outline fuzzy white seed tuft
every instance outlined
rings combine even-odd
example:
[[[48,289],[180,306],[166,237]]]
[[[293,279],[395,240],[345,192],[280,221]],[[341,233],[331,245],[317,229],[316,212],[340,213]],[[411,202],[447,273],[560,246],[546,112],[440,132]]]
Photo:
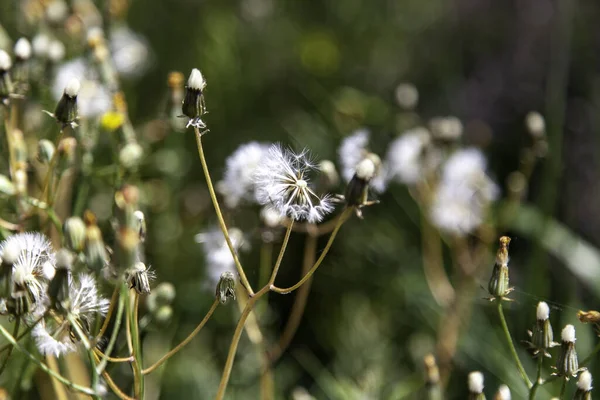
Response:
[[[569,324],[564,327],[561,333],[561,338],[563,342],[575,342],[576,340],[575,334],[575,330],[574,326]]]
[[[188,81],[188,87],[195,90],[203,90],[206,86],[206,82],[204,78],[199,69],[194,68],[191,72]]]
[[[361,179],[368,181],[372,179],[375,175],[376,171],[376,167],[374,162],[370,158],[366,158],[358,163],[355,169],[356,176]]]
[[[12,64],[11,58],[10,57],[6,51],[0,49],[0,71],[7,71],[11,68]]]
[[[10,265],[15,264],[20,254],[21,250],[21,249],[17,243],[15,242],[10,242],[10,244],[5,246],[2,250],[2,255],[1,253],[2,261],[5,263]]]
[[[548,319],[549,317],[549,307],[547,303],[542,301],[538,303],[536,314],[537,314],[537,320],[544,321]]]
[[[494,399],[503,400],[511,400],[511,394],[510,390],[508,386],[504,384],[502,384],[498,389],[497,395]]]
[[[468,376],[468,382],[469,392],[479,394],[483,392],[484,384],[484,377],[482,373],[478,371],[473,371],[475,372],[471,372]]]
[[[26,38],[22,37],[23,38],[18,39],[16,43],[14,49],[15,56],[22,60],[26,60],[30,58],[31,56],[32,51],[32,47],[30,43]]]
[[[577,387],[582,391],[588,392],[592,390],[592,376],[591,374],[587,369],[580,374],[577,384]]]
[[[76,78],[71,78],[66,85],[64,90],[64,94],[68,95],[70,97],[76,97],[78,94],[81,86],[80,81]]]

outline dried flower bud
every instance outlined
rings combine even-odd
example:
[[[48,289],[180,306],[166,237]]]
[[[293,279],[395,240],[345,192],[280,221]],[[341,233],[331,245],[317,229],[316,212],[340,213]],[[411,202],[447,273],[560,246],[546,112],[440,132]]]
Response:
[[[53,156],[55,151],[55,147],[53,143],[47,139],[43,139],[38,142],[38,150],[37,157],[38,161],[44,164],[49,163]]]
[[[65,88],[62,96],[57,105],[53,115],[51,114],[56,120],[64,126],[68,125],[72,127],[76,126],[76,120],[78,119],[77,104],[77,96],[81,86],[79,80],[75,78],[71,78],[68,82]]]
[[[592,376],[589,371],[585,370],[580,375],[577,384],[577,389],[573,398],[573,400],[592,400],[591,390],[592,392]]]
[[[70,217],[63,223],[63,229],[65,245],[67,248],[77,253],[83,251],[85,245],[86,237],[86,227],[82,219],[78,217]]]
[[[578,319],[583,323],[590,323],[599,324],[600,322],[600,312],[594,310],[586,311],[579,310],[577,314]]]
[[[84,251],[87,266],[92,270],[98,272],[108,263],[108,257],[103,240],[101,232],[95,221],[95,216],[90,211],[86,211],[84,218],[86,225],[85,242]]]
[[[227,271],[222,274],[216,288],[216,297],[222,304],[226,304],[230,298],[234,300],[236,299],[235,288],[235,281],[234,274]]]
[[[135,289],[138,294],[148,294],[151,292],[149,283],[150,275],[148,270],[145,264],[141,262],[137,262],[134,267],[127,272],[127,281],[130,287]]]
[[[345,197],[346,201],[349,206],[357,206],[365,202],[368,191],[368,184],[375,175],[378,168],[371,158],[365,158],[356,166],[355,173],[348,185],[346,189]]]
[[[500,385],[496,394],[494,398],[494,400],[511,400],[511,394],[510,390],[508,386],[504,384]]]
[[[474,371],[469,374],[468,377],[469,396],[469,400],[485,400],[485,395],[483,394],[484,384],[484,378],[482,373],[478,371]]]
[[[187,85],[185,87],[185,92],[182,104],[182,111],[184,115],[190,118],[190,122],[187,124],[200,128],[204,128],[207,126],[199,119],[207,112],[205,105],[203,91],[206,86],[206,82],[200,71],[194,68],[189,77]]]
[[[510,241],[510,237],[504,236],[499,239],[500,245],[496,256],[496,260],[491,278],[488,287],[489,293],[495,299],[501,300],[509,294],[513,289],[509,287],[509,276],[508,263],[509,261],[508,248]]]
[[[70,277],[72,266],[72,255],[67,249],[61,249],[57,252],[56,259],[56,269],[55,274],[48,286],[48,295],[50,299],[52,309],[61,311],[64,303],[69,299],[70,292],[69,289]]]
[[[574,326],[569,324],[565,326],[561,333],[561,351],[557,360],[556,369],[557,370],[556,375],[561,376],[568,380],[571,377],[576,375],[579,371],[578,358],[575,346],[575,330]]]

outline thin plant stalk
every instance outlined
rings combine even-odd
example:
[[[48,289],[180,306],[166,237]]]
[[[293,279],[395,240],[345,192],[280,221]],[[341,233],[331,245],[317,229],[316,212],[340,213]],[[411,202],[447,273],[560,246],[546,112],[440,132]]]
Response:
[[[7,340],[10,343],[19,351],[25,355],[41,369],[66,386],[75,391],[86,394],[92,396],[96,393],[90,388],[84,387],[76,384],[56,372],[25,349],[21,344],[17,342],[15,338],[0,324],[0,332]]]
[[[278,342],[269,352],[269,358],[271,363],[277,361],[289,345],[297,330],[302,318],[310,291],[312,281],[312,277],[299,289],[295,297],[291,312]],[[306,237],[303,259],[302,275],[306,274],[315,262],[317,246],[317,241],[318,237],[309,233]]]
[[[154,371],[171,357],[181,350],[185,346],[195,337],[204,326],[210,318],[216,309],[219,304],[219,300],[215,299],[212,304],[209,310],[205,316],[195,329],[181,342],[157,361],[152,365],[142,370],[142,374],[146,375]]]
[[[538,389],[542,384],[542,380],[541,376],[542,374],[543,360],[543,354],[539,352],[537,362],[537,375],[536,380],[530,390],[529,396],[529,400],[534,400]]]
[[[200,159],[210,195],[219,223],[221,229],[233,258],[242,283],[251,297],[254,293],[242,267],[228,232],[216,195],[212,182],[204,154],[202,143],[202,135],[198,128],[194,127],[199,157]]]
[[[496,299],[497,305],[497,309],[501,324],[507,341],[510,349],[511,354],[514,360],[518,370],[524,382],[528,388],[532,388],[532,384],[520,360],[508,328],[504,314],[501,299]]]
[[[566,389],[567,383],[568,381],[566,377],[564,377],[562,381],[561,390],[560,389],[559,399],[563,399]]]
[[[132,349],[132,355],[134,359],[132,363],[132,367],[134,372],[134,392],[137,399],[143,400],[144,396],[144,376],[142,372],[142,362],[141,343],[137,318],[138,296],[135,291],[130,291],[127,285],[122,285],[121,294],[127,296],[127,316],[131,333]],[[133,297],[133,302],[131,301]]]
[[[280,288],[275,286],[273,281],[273,283],[270,290],[283,294],[287,294],[297,289],[305,283],[311,277],[321,264],[328,253],[336,237],[339,230],[343,224],[350,216],[353,211],[353,208],[346,208],[340,217],[335,228],[334,228],[326,245],[318,260],[303,278],[296,284],[290,287],[286,288]]]
[[[117,304],[119,300],[118,301],[119,291],[119,286],[117,285],[113,291],[109,305],[109,308],[107,312],[102,325],[96,336],[98,339],[102,337],[106,331],[108,327],[113,312],[115,308],[115,304]]]
[[[98,386],[99,380],[99,375],[96,368],[95,355],[92,347],[85,333],[81,328],[75,319],[69,316],[68,319],[71,325],[75,330],[79,338],[84,344],[85,349],[89,359],[90,365],[91,386],[95,393],[90,396],[96,400],[100,400],[100,396],[96,392]]]
[[[118,296],[118,303],[116,317],[112,332],[107,346],[104,352],[104,355],[101,360],[97,367],[98,374],[102,374],[109,360],[109,357],[115,345],[120,329],[121,324],[122,322],[124,305],[125,301],[123,296]],[[101,329],[101,334],[103,334],[106,329],[107,322],[111,316],[108,313],[105,320],[105,324]]]
[[[0,376],[1,376],[5,369],[11,356],[14,346],[10,346],[1,366],[0,367]],[[19,331],[21,318],[17,318],[14,325],[12,337],[17,337]]]

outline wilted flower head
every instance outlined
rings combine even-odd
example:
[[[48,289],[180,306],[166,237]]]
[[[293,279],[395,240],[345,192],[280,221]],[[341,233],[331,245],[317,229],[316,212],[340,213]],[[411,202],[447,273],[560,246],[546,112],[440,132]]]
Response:
[[[308,173],[316,167],[310,162],[308,152],[295,153],[278,145],[272,145],[257,168],[254,177],[256,189],[256,199],[260,204],[267,205],[277,210],[282,216],[286,216],[296,220],[306,220],[310,223],[315,223],[321,221],[325,215],[333,211],[332,199],[327,195],[321,197],[314,192],[309,185]]]
[[[339,157],[342,168],[341,174],[346,182],[350,182],[356,172],[356,168],[360,162],[366,158],[372,153],[368,150],[369,136],[369,132],[365,129],[360,129],[344,139],[341,144],[338,150]],[[387,179],[386,166],[382,165],[378,170],[376,175],[370,180],[370,186],[376,191],[380,193],[386,190],[387,184]]]
[[[16,261],[13,265],[13,280],[17,288],[24,289],[29,293],[33,302],[38,303],[43,299],[47,285],[47,270],[54,267],[54,254],[49,240],[42,234],[35,232],[29,232],[12,235],[0,244],[0,254],[9,249],[18,252],[18,257]]]
[[[444,164],[441,179],[436,191],[430,211],[432,222],[442,230],[463,235],[471,232],[483,222],[487,206],[498,197],[498,188],[486,174],[486,159],[478,149],[470,148],[455,152]]]
[[[415,183],[424,177],[429,167],[425,155],[425,151],[431,140],[429,132],[424,128],[415,128],[406,132],[396,139],[391,143],[387,155],[387,160],[388,172],[390,179],[395,179],[402,183],[410,184]]]
[[[219,190],[224,197],[225,203],[229,208],[234,208],[243,200],[251,201],[255,199],[255,195],[254,174],[264,155],[268,153],[269,149],[269,145],[256,142],[251,142],[239,146],[237,150],[226,159],[226,167],[223,180],[219,182]]]

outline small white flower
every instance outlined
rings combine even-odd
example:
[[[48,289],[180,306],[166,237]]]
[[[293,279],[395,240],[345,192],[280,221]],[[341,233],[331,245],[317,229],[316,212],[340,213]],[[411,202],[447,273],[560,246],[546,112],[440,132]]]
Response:
[[[78,114],[84,118],[91,118],[99,116],[110,110],[112,102],[110,93],[100,82],[96,72],[82,57],[63,64],[58,68],[52,87],[52,93],[56,100],[59,100],[62,95],[65,88],[70,80],[74,77],[80,81],[80,87],[77,98]]]
[[[359,129],[343,140],[338,150],[341,167],[341,172],[342,176],[346,182],[350,182],[356,171],[356,168],[361,161],[368,157],[370,153],[368,148],[369,138],[369,131],[365,129]],[[387,186],[387,169],[386,165],[381,165],[378,169],[377,173],[370,182],[370,187],[378,193],[384,192]]]
[[[315,223],[321,221],[325,215],[333,211],[333,204],[329,196],[320,197],[309,186],[308,173],[316,168],[309,160],[307,150],[297,154],[278,145],[272,145],[257,168],[254,177],[256,189],[256,200],[263,205],[268,205],[277,210],[282,216],[286,216],[296,220],[306,220],[310,223]]]
[[[0,244],[0,253],[7,251],[18,253],[18,256],[13,265],[13,278],[15,283],[21,287],[26,289],[31,295],[34,303],[38,303],[44,298],[47,285],[47,277],[49,268],[54,265],[54,254],[49,240],[42,234],[35,232],[29,232],[12,235]]]
[[[251,201],[255,199],[255,187],[253,178],[257,167],[262,159],[269,149],[269,145],[263,144],[256,142],[252,142],[242,145],[231,155],[226,160],[226,167],[223,180],[219,182],[219,190],[224,197],[227,207],[231,208],[235,208],[242,200]]]
[[[415,128],[406,132],[391,143],[387,155],[388,174],[391,179],[397,179],[400,183],[413,184],[423,178],[429,166],[427,165],[424,152],[431,140],[429,132],[424,128]]]
[[[225,272],[230,272],[237,276],[235,262],[221,230],[217,227],[213,227],[205,232],[195,235],[195,241],[202,244],[207,268],[206,269],[209,287],[212,291],[220,280],[221,275]],[[236,228],[229,228],[229,235],[235,250],[237,251],[243,247],[245,243],[242,231]]]
[[[483,222],[488,204],[498,197],[498,188],[485,173],[486,161],[482,153],[476,149],[465,149],[456,152],[447,160],[443,168],[442,175],[436,191],[430,211],[432,222],[441,229],[450,232],[463,235],[472,231]]]

